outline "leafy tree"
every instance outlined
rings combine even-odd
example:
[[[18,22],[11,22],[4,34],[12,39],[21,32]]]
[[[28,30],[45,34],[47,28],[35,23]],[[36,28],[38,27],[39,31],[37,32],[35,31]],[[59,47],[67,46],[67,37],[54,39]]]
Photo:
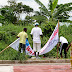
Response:
[[[27,15],[24,20],[24,23],[25,25],[32,24],[32,17],[28,15]]]
[[[4,21],[10,22],[14,24],[17,23],[18,23],[20,16],[21,13],[30,14],[28,13],[33,12],[33,9],[26,5],[23,5],[22,2],[18,3],[17,4],[15,0],[9,1],[11,0],[8,0],[8,4],[9,2],[10,6],[5,6],[0,9],[1,15],[5,17]]]
[[[54,21],[49,20],[51,21],[46,21],[46,22],[41,24],[42,31],[44,36],[50,37],[52,33],[53,32],[56,25],[56,22]]]
[[[69,17],[69,13],[72,9],[71,4],[72,6],[72,3],[63,4],[57,5],[58,1],[59,0],[49,0],[48,8],[47,8],[42,4],[44,3],[42,3],[38,0],[34,0],[40,5],[39,10],[40,8],[40,13],[48,18],[50,19],[48,20],[53,19],[51,20],[56,20],[56,22],[59,18],[62,23],[62,20],[67,21],[67,20],[70,16]]]
[[[33,9],[26,5],[23,5],[22,2],[18,3],[14,2],[16,1],[11,1],[9,0],[8,3],[10,3],[10,8],[14,10],[13,11],[18,17],[18,21],[20,17],[21,12],[22,13],[29,14],[31,12],[33,12]]]
[[[36,11],[35,10],[35,15],[32,16],[32,19],[36,20],[39,24],[44,23],[47,21],[47,17],[41,14],[40,12]]]
[[[0,15],[0,22],[1,24],[4,18],[4,16]]]
[[[72,12],[72,6],[71,8],[72,3],[68,3],[66,4],[61,4],[56,6],[56,11],[58,11],[54,14],[54,18],[55,16],[57,20],[58,19],[62,22],[70,22],[72,21],[68,20],[70,16],[69,13],[71,10]]]
[[[7,6],[4,6],[6,7],[1,9],[1,14],[4,18],[3,20],[5,23],[5,21],[9,22],[14,23],[18,20],[17,19],[12,10]]]

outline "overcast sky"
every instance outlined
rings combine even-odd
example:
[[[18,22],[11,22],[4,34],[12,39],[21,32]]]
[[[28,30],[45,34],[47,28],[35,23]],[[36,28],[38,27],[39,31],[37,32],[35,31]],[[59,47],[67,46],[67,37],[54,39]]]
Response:
[[[33,8],[35,9],[33,10],[38,10],[38,6],[40,6],[33,0],[17,0],[17,2],[22,2],[24,4],[28,5]],[[58,0],[58,4],[62,4],[72,2],[72,0]],[[1,6],[8,5],[7,1],[9,0],[0,0],[0,6],[3,5]],[[46,6],[47,6],[49,0],[39,0]]]
[[[24,4],[28,5],[34,9],[35,10],[40,10],[38,9],[39,5],[33,0],[17,0],[17,2],[22,2]],[[72,2],[72,0],[58,0],[58,4],[62,4]],[[7,3],[8,0],[0,0],[0,7],[6,5],[8,5],[8,1]],[[49,0],[40,0],[47,8],[48,2]],[[71,15],[72,17],[72,13],[70,13]]]

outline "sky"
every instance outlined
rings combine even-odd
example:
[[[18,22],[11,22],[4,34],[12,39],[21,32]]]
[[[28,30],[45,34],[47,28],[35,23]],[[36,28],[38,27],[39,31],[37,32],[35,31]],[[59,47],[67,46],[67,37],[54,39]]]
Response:
[[[33,0],[15,0],[18,2],[22,2],[24,4],[28,5],[33,8],[35,9],[33,10],[39,10],[38,7],[39,5]],[[72,2],[72,0],[58,0],[58,4],[62,4]],[[8,0],[0,0],[0,6],[3,5],[1,6],[8,5],[8,1],[7,3]],[[49,0],[40,0],[47,8],[47,5]]]
[[[39,5],[33,0],[15,0],[18,2],[22,2],[24,4],[28,5],[36,11],[40,9],[38,9]],[[72,2],[72,0],[58,0],[58,4],[62,4]],[[6,5],[8,5],[8,1],[7,3],[8,0],[0,0],[0,7]],[[40,0],[47,8],[48,2],[49,0]],[[72,17],[72,12],[70,14]],[[23,18],[22,16],[24,15],[20,16]]]

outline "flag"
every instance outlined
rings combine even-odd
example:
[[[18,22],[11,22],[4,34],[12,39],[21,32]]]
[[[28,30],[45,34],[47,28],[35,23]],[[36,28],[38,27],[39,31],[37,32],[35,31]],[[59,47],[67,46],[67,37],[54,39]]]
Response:
[[[14,41],[14,42],[9,45],[9,47],[11,47],[16,50],[18,51],[19,46],[19,42],[20,38],[18,38],[18,39]]]
[[[59,38],[58,33],[58,24],[57,24],[53,32],[48,41],[40,51],[39,54],[40,55],[44,54],[50,51],[55,47],[58,42]]]
[[[26,40],[26,55],[34,56],[34,52],[31,47],[27,39]]]
[[[27,39],[26,40],[26,54],[29,55],[34,56],[34,52],[31,47]],[[18,39],[14,41],[14,42],[9,45],[9,47],[11,47],[16,50],[18,51],[19,46],[19,42],[20,38],[18,38]],[[21,48],[21,54],[23,52]]]

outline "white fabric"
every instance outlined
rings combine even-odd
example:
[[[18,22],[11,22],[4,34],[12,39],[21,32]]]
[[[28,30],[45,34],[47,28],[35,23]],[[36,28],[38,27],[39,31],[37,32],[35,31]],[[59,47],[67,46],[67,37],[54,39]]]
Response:
[[[37,27],[34,27],[31,32],[30,34],[33,35],[33,42],[36,43],[41,43],[40,36],[41,34],[42,36],[42,32],[41,28]]]
[[[27,55],[34,56],[34,52],[31,47],[27,39],[26,40],[26,53]],[[14,41],[14,42],[9,45],[9,46],[18,51],[19,46],[19,42],[20,38],[18,38],[18,39]],[[21,54],[23,52],[21,49]]]
[[[67,39],[62,36],[61,35],[60,40],[61,44],[65,43],[69,44],[68,43]]]
[[[50,38],[43,48],[40,50],[39,55],[45,54],[46,53],[50,51],[55,47],[59,40],[58,31],[58,24],[57,24]]]
[[[20,38],[18,38],[18,39],[14,41],[14,42],[9,45],[9,46],[18,51],[19,45]]]
[[[41,43],[33,43],[33,51],[35,51],[39,52],[41,48]]]

